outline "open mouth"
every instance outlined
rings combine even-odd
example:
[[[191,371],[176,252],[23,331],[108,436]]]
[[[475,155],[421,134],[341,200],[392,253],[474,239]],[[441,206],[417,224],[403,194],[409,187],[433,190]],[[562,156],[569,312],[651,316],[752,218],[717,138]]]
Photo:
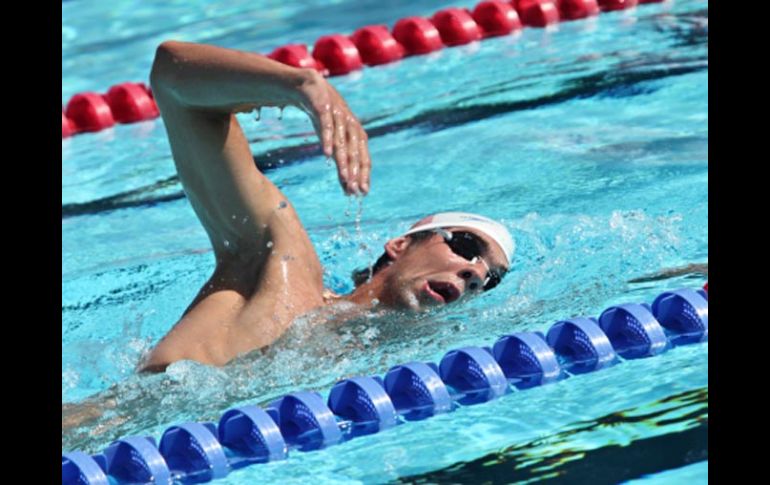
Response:
[[[427,281],[427,287],[429,291],[434,298],[447,304],[457,300],[460,296],[460,291],[454,284],[447,282]]]

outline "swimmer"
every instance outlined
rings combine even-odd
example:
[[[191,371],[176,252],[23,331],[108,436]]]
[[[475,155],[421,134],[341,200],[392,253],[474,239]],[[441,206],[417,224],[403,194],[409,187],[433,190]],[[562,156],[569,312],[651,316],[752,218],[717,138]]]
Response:
[[[187,197],[210,239],[216,261],[212,274],[179,320],[140,364],[140,370],[159,372],[175,361],[187,359],[221,367],[237,356],[272,344],[288,330],[297,317],[345,302],[361,314],[374,307],[417,312],[462,301],[496,287],[510,267],[515,243],[504,225],[481,216],[457,212],[432,214],[416,222],[407,232],[388,241],[375,265],[354,273],[355,288],[351,294],[338,295],[324,288],[320,260],[291,202],[255,166],[248,143],[234,113],[294,105],[309,115],[325,155],[335,160],[340,185],[346,195],[366,195],[370,189],[370,161],[367,134],[339,93],[315,70],[290,67],[259,55],[206,45],[167,40],[158,47],[151,74],[151,86],[165,125],[175,165]]]

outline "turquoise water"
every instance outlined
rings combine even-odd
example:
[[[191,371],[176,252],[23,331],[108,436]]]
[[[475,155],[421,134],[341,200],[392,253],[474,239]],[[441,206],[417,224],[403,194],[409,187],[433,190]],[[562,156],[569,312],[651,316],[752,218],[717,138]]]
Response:
[[[376,259],[386,241],[427,213],[442,210],[476,211],[504,222],[518,243],[513,270],[496,290],[466,304],[416,318],[364,319],[338,329],[306,329],[300,320],[288,336],[266,352],[254,352],[221,369],[180,361],[162,375],[138,377],[133,371],[140,358],[173,325],[208,276],[214,264],[207,237],[180,190],[161,119],[62,140],[62,395],[67,404],[107,396],[113,404],[104,415],[62,434],[62,450],[101,451],[112,439],[138,433],[159,437],[167,426],[186,420],[216,420],[229,406],[264,403],[298,388],[326,392],[339,377],[384,373],[390,366],[412,360],[437,362],[447,350],[465,345],[489,345],[506,332],[546,329],[560,318],[598,314],[611,304],[651,300],[664,289],[702,286],[704,279],[694,274],[636,284],[628,281],[672,267],[708,262],[708,2],[680,0],[558,25],[555,30],[524,29],[519,35],[493,39],[331,79],[369,131],[373,166],[371,194],[362,201],[343,197],[331,168],[317,150],[309,121],[297,110],[264,109],[259,123],[246,114],[240,118],[258,164],[295,204],[325,267],[325,284],[338,291],[351,290],[350,272]],[[663,483],[707,481],[708,345],[703,343],[537,388],[315,452],[294,454],[286,461],[240,469],[218,483],[246,484],[259,480],[304,483],[311,474],[318,483],[475,481],[486,472],[494,484],[547,478],[574,482],[586,469],[593,484],[635,480]],[[170,37],[266,53],[287,42],[312,43],[319,35],[435,12],[448,2],[264,2],[259,7],[243,2],[76,2],[62,3],[62,103],[76,92],[101,91],[123,81],[146,81],[156,44]]]

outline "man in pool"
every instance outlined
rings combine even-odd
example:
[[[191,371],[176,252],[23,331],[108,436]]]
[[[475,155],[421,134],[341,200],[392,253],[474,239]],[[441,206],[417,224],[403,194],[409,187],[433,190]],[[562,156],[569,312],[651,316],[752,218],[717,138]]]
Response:
[[[210,238],[216,260],[214,271],[176,325],[155,347],[140,366],[144,371],[161,371],[175,361],[186,359],[222,366],[240,354],[269,345],[285,333],[296,317],[346,300],[362,313],[377,305],[386,308],[417,311],[453,303],[495,287],[508,269],[515,245],[505,226],[486,218],[466,213],[436,213],[417,222],[408,232],[385,243],[385,251],[374,266],[357,274],[355,291],[347,295],[337,295],[323,288],[321,263],[292,205],[275,185],[256,169],[248,143],[234,114],[269,106],[295,106],[308,113],[326,155],[335,159],[339,181],[346,195],[367,194],[370,187],[370,160],[365,131],[337,91],[314,70],[289,67],[259,55],[205,45],[168,41],[158,47],[151,75],[152,89],[166,127],[176,167],[187,197]]]

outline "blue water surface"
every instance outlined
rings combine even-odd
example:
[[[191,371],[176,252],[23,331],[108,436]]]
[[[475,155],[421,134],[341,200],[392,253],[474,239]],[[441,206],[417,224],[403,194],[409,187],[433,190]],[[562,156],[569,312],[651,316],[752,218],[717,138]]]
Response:
[[[704,0],[678,0],[561,24],[549,30],[527,28],[520,32],[330,79],[369,131],[373,165],[371,194],[362,201],[343,196],[334,169],[321,155],[309,120],[297,109],[264,109],[258,122],[253,115],[238,115],[259,166],[293,202],[323,262],[325,285],[341,293],[352,290],[350,272],[377,259],[385,242],[431,211],[476,211],[505,223],[518,243],[512,270],[496,290],[463,304],[418,317],[360,320],[338,329],[306,327],[301,319],[289,335],[270,349],[249,354],[220,369],[182,360],[160,375],[137,376],[137,362],[176,322],[214,267],[209,242],[178,183],[161,119],[62,140],[62,393],[65,404],[99,402],[107,411],[62,434],[62,449],[98,452],[114,439],[135,434],[160,436],[166,427],[187,420],[217,420],[226,408],[247,403],[262,405],[287,392],[304,389],[326,393],[338,378],[385,373],[390,366],[413,360],[438,362],[446,351],[465,345],[490,345],[502,334],[525,330],[545,330],[557,320],[578,315],[596,316],[613,303],[650,302],[663,290],[702,286],[706,278],[694,271],[663,279],[644,278],[667,269],[708,261],[708,5]],[[629,464],[592,478],[594,484],[633,480],[662,483],[707,482],[708,343],[677,348],[654,358],[624,362],[610,369],[507,395],[499,399],[311,453],[292,453],[287,461],[239,469],[218,483],[306,483],[309,475],[316,483],[481,482],[485,472],[493,483],[543,479],[568,480],[608,462]],[[283,2],[203,1],[80,1],[62,3],[62,104],[77,92],[105,90],[122,81],[146,81],[156,45],[169,37],[264,53],[284,43],[311,43],[322,34],[350,32],[367,24],[388,24],[408,15],[429,15],[448,4],[473,8],[471,3],[433,0],[378,2],[368,0]]]

